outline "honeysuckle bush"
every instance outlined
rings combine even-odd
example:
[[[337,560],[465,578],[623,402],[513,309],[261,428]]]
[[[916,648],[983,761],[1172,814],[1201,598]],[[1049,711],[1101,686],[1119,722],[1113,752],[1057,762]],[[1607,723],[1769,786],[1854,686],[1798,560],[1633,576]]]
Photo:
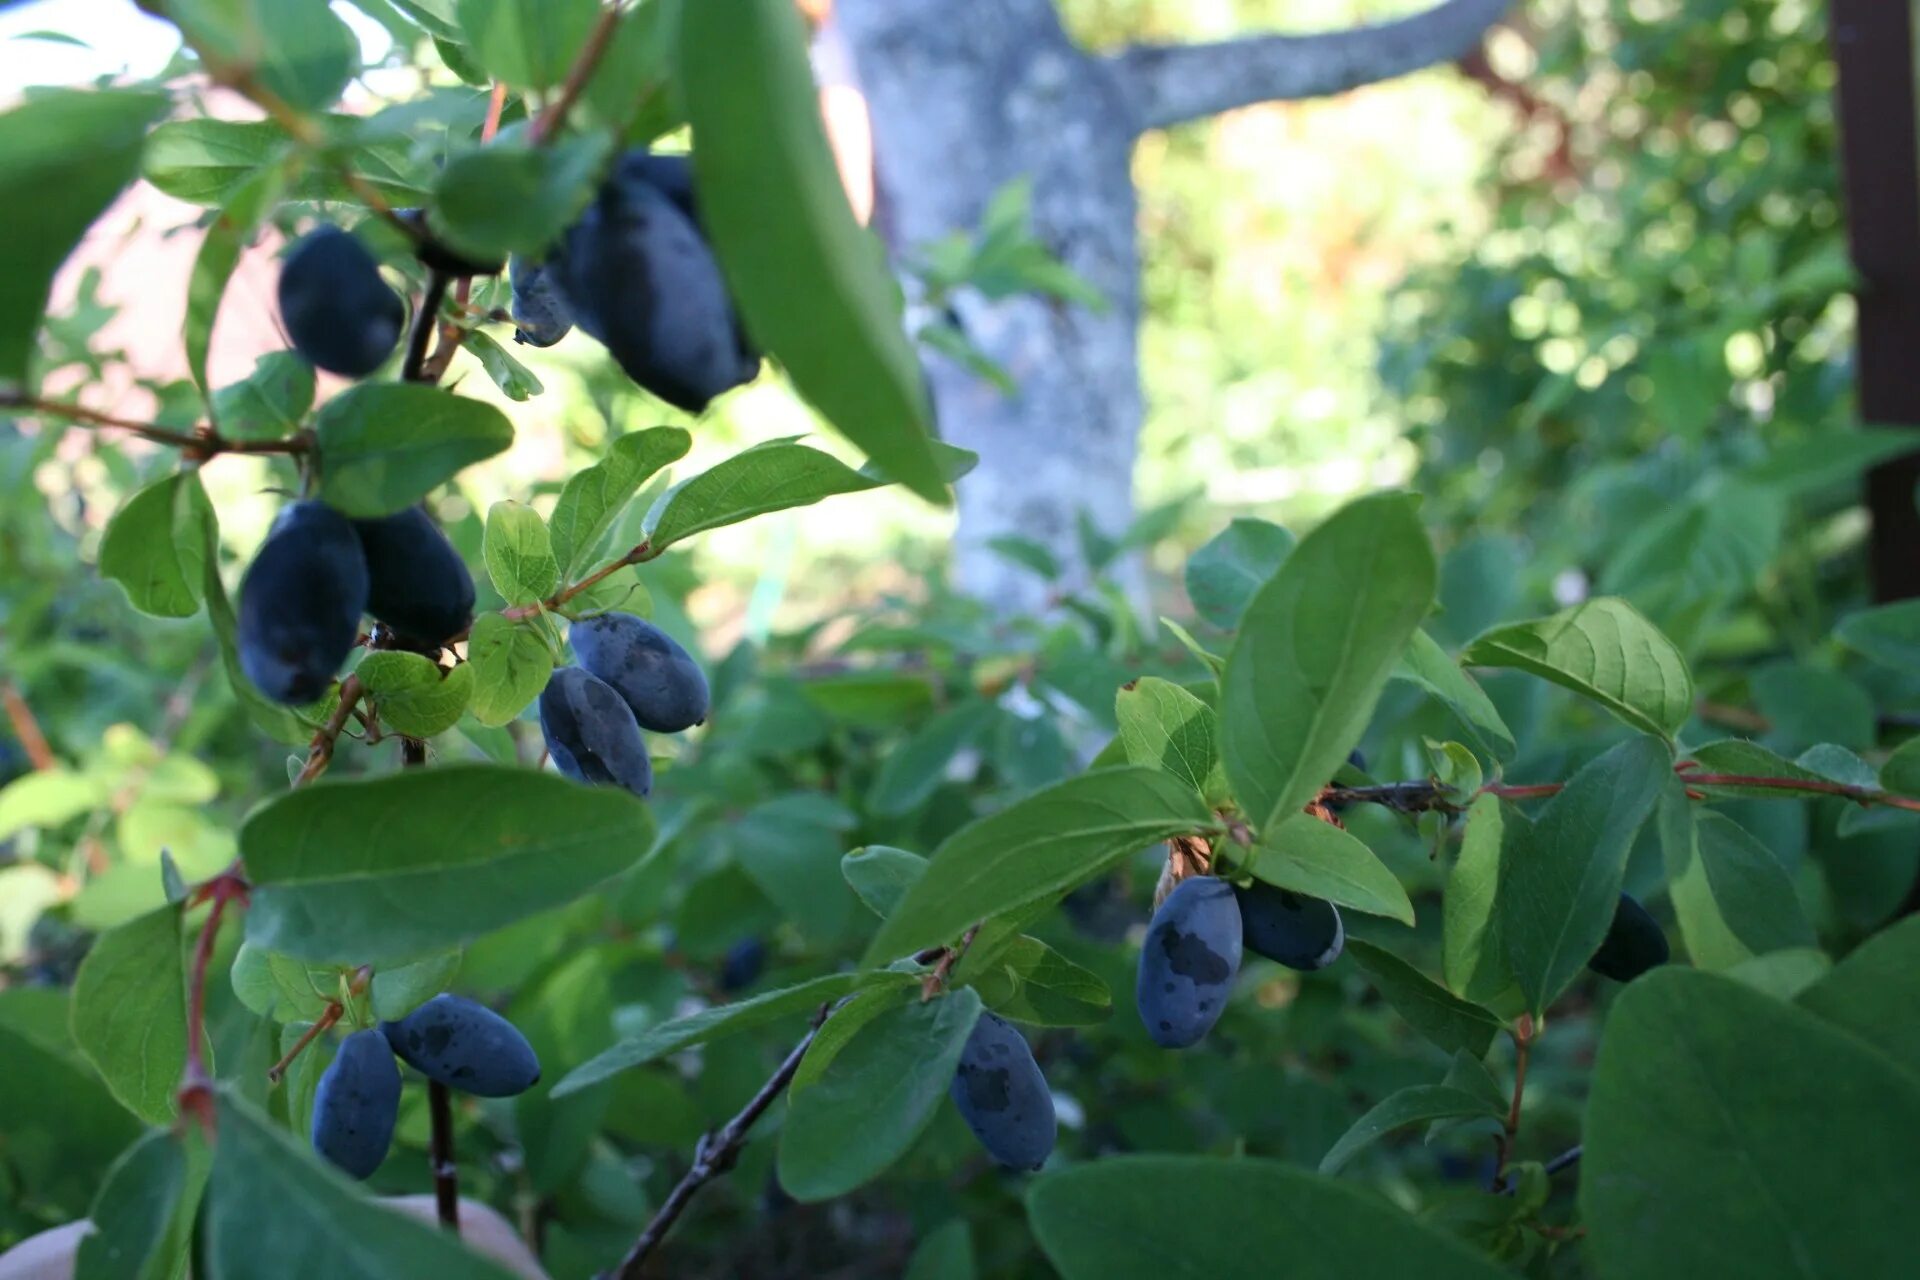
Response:
[[[648,614],[687,642],[688,545],[709,529],[799,505],[844,520],[886,482],[943,502],[968,460],[936,439],[885,269],[846,211],[813,119],[799,25],[783,0],[403,2],[380,10],[408,47],[461,81],[363,119],[329,113],[358,58],[320,3],[164,4],[195,54],[163,84],[47,92],[0,117],[0,187],[19,198],[0,313],[6,471],[8,715],[21,742],[0,799],[7,985],[0,993],[5,1240],[85,1219],[80,1275],[499,1276],[499,1266],[368,1195],[458,1189],[518,1223],[549,1274],[1155,1275],[1398,1275],[1905,1274],[1903,1224],[1920,1169],[1898,1138],[1920,1121],[1920,935],[1911,919],[1920,754],[1904,737],[1920,610],[1826,598],[1790,669],[1753,664],[1790,646],[1768,631],[1731,650],[1696,623],[1733,607],[1708,569],[1548,595],[1402,492],[1360,497],[1309,530],[1234,519],[1187,562],[1182,616],[1148,619],[1102,571],[1159,539],[1163,512],[1115,540],[1086,532],[1094,580],[1064,580],[1041,548],[1010,539],[1000,550],[1054,584],[1048,616],[1014,619],[939,587],[708,656],[713,710],[692,735],[658,739],[654,795],[571,783],[548,769],[530,706],[566,652],[565,623],[607,609]],[[456,542],[490,588],[467,636],[416,654],[373,632],[317,704],[282,707],[248,684],[236,650],[231,557],[206,480],[242,452],[272,468],[274,485],[364,519],[446,499],[464,470],[511,443],[513,415],[438,382],[462,348],[511,397],[536,391],[507,342],[503,281],[449,287],[395,208],[425,208],[428,231],[470,254],[540,253],[576,218],[618,152],[689,125],[705,229],[751,338],[868,466],[779,439],[695,473],[679,466],[700,424],[651,405],[616,417],[602,456],[562,485],[453,524]],[[361,223],[413,310],[408,350],[324,404],[291,354],[232,386],[207,385],[205,354],[227,276],[258,232]],[[390,1157],[362,1189],[306,1148],[314,1090],[342,1032],[401,1015],[448,989],[500,1008],[539,1051],[541,1082],[513,1099],[460,1101],[447,1124],[410,1081]],[[208,209],[182,336],[193,383],[156,389],[160,413],[138,423],[80,408],[108,368],[89,287],[69,314],[42,315],[53,273],[118,192],[140,176]],[[1221,1019],[1193,1049],[1157,1049],[1130,1005],[1142,925],[1171,882],[1198,873],[1272,885],[1342,909],[1350,958],[1304,974],[1249,956]],[[1039,1173],[996,1171],[944,1098],[971,1029],[988,1009],[1021,1027],[1052,1087],[1062,1136]],[[123,499],[82,578],[72,519],[32,487],[80,431]],[[1622,985],[1587,971],[1625,891],[1653,907],[1675,959]],[[1706,520],[1638,553],[1645,568],[1749,561]],[[1779,456],[1745,473],[1736,517],[1804,493]],[[1842,486],[1886,444],[1832,425],[1816,444]],[[196,93],[209,77],[255,101],[264,121],[204,117]]]

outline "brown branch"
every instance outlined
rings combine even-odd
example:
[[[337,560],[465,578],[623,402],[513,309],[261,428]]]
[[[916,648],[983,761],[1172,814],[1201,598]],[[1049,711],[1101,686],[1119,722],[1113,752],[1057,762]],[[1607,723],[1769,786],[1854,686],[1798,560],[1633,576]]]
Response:
[[[1511,1158],[1520,1124],[1520,1117],[1528,1067],[1536,1029],[1531,1015],[1522,1013],[1511,1030],[1516,1052],[1515,1076],[1510,1105],[1498,1142],[1498,1156],[1492,1189],[1499,1192],[1506,1184],[1506,1171]]]
[[[1424,11],[1395,21],[1306,36],[1254,36],[1214,43],[1129,47],[1106,61],[1134,110],[1137,129],[1161,128],[1261,102],[1310,98],[1336,94],[1458,59],[1480,44],[1487,29],[1503,16],[1513,0],[1443,0]]]
[[[0,407],[62,418],[77,425],[101,429],[126,430],[146,440],[181,449],[190,456],[205,458],[224,453],[245,454],[304,454],[312,447],[309,437],[303,432],[281,440],[240,441],[223,437],[206,424],[186,432],[106,414],[74,404],[37,398],[16,391],[0,391]]]
[[[357,675],[349,675],[340,685],[339,702],[329,719],[316,733],[310,744],[309,758],[292,784],[295,788],[311,783],[325,771],[331,760],[336,742],[364,691]]]
[[[716,1132],[703,1136],[696,1149],[694,1164],[675,1186],[626,1255],[609,1275],[616,1280],[639,1280],[646,1262],[701,1188],[733,1166],[751,1129],[790,1082],[832,1007],[823,1004],[814,1017],[812,1026],[743,1109]]]
[[[313,1042],[339,1021],[346,1007],[338,1001],[330,1001],[320,1015],[279,1060],[268,1069],[267,1076],[270,1083],[278,1084],[292,1064]]]
[[[934,963],[934,969],[922,979],[922,1002],[929,1000],[942,993],[952,971],[965,957],[979,934],[983,922],[977,922],[966,931],[957,947],[941,948]]]
[[[0,699],[16,736],[19,740],[32,768],[37,771],[55,768],[57,761],[32,710],[13,680],[0,681]]]
[[[590,81],[594,72],[610,46],[626,6],[615,3],[603,11],[572,65],[559,93],[547,108],[529,128],[529,141],[536,146],[545,145],[557,134]]]
[[[438,1220],[443,1227],[457,1235],[460,1231],[458,1172],[454,1149],[453,1121],[450,1090],[438,1080],[430,1080],[428,1086],[430,1121],[430,1157]]]
[[[655,555],[649,543],[643,541],[620,557],[572,585],[535,604],[515,606],[502,611],[504,617],[514,622],[538,616],[542,612],[555,611],[565,604],[626,567],[652,559]]]
[[[437,328],[439,313],[450,284],[450,277],[442,271],[431,270],[419,306],[414,318],[400,377],[407,382],[438,382],[438,374],[427,373],[428,346]]]

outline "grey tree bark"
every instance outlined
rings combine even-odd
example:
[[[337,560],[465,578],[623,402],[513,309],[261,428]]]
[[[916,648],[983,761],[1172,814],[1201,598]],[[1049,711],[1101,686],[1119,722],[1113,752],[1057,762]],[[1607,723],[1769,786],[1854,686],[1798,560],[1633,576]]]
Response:
[[[1253,103],[1330,94],[1458,58],[1473,49],[1512,0],[1446,0],[1408,19],[1341,32],[1297,37],[1263,36],[1215,44],[1134,48],[1097,58],[1071,43],[1050,0],[837,0],[833,18],[849,45],[873,123],[881,229],[896,251],[977,226],[988,199],[1011,179],[1032,179],[1034,234],[1110,300],[1104,313],[1026,296],[995,302],[964,292],[953,301],[958,320],[971,341],[1010,373],[1020,389],[1010,397],[943,356],[927,357],[930,390],[944,437],[981,455],[981,466],[961,484],[956,571],[965,590],[1007,612],[1043,608],[1046,589],[1036,576],[999,558],[988,545],[1010,533],[1037,540],[1069,567],[1081,564],[1075,515],[1082,510],[1106,534],[1121,532],[1131,519],[1134,462],[1143,410],[1136,344],[1141,297],[1129,153],[1139,133]]]

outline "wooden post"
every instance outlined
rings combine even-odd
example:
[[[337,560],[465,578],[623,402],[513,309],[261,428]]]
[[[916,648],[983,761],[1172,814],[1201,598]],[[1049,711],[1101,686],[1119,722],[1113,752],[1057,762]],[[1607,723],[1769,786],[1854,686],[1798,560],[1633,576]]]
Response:
[[[1920,427],[1920,144],[1915,87],[1915,28],[1913,4],[1905,0],[1831,0],[1831,40],[1838,66],[1838,101],[1845,212],[1853,261],[1860,274],[1857,362],[1859,413],[1868,426]],[[1920,512],[1915,503],[1920,480],[1920,451],[1880,465],[1867,478],[1867,499],[1872,518],[1870,565],[1875,600],[1882,602],[1920,597]]]

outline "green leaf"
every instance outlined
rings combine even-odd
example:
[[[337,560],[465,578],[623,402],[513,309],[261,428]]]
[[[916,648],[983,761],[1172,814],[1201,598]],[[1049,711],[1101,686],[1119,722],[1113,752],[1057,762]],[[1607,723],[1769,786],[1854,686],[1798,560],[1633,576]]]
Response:
[[[71,1027],[75,1042],[100,1073],[115,1097],[144,1121],[161,1126],[171,1122],[187,1051],[186,990],[181,944],[181,907],[169,904],[100,935],[76,974],[71,1009]]]
[[[286,171],[278,165],[257,171],[239,185],[206,231],[189,277],[187,309],[183,335],[189,374],[207,402],[213,425],[236,438],[249,438],[248,430],[262,413],[271,414],[276,405],[269,403],[254,407],[247,391],[251,378],[237,394],[212,394],[207,366],[214,326],[231,277],[256,228],[282,194],[286,181]],[[256,365],[255,377],[268,359],[298,372],[285,375],[289,379],[304,378],[305,397],[298,414],[312,407],[313,370],[293,352],[275,352]],[[269,428],[261,433],[270,436],[286,433]],[[282,389],[283,397],[296,391],[298,385]]]
[[[534,509],[518,502],[504,501],[495,503],[488,511],[484,540],[484,558],[489,576],[498,593],[511,605],[526,605],[545,599],[559,587],[560,572],[546,524]]]
[[[1624,600],[1600,596],[1546,618],[1496,628],[1472,641],[1462,658],[1467,665],[1517,668],[1569,689],[1600,704],[1633,727],[1671,739],[1692,715],[1694,699],[1692,679],[1682,656],[1672,643]]]
[[[318,415],[316,429],[320,480],[318,497],[350,517],[367,518],[390,515],[407,507],[469,465],[502,452],[513,442],[513,425],[498,408],[430,386],[410,383],[360,383],[328,402]]]
[[[371,1007],[375,1017],[384,1020],[398,1020],[432,997],[444,991],[450,986],[462,963],[463,953],[456,948],[407,964],[379,969],[374,973],[370,986]]]
[[[1900,670],[1910,670],[1920,667],[1920,600],[1907,600],[1865,610],[1846,617],[1835,628],[1834,637],[1853,650],[1881,664]]]
[[[850,851],[841,861],[842,874],[859,898],[880,917],[890,915],[907,891],[925,872],[929,860],[919,855],[888,846],[868,846]]]
[[[1239,1277],[1283,1268],[1288,1280],[1356,1280],[1360,1278],[1416,1276],[1423,1280],[1495,1280],[1508,1274],[1465,1245],[1374,1196],[1278,1161],[1177,1156],[1118,1156],[1083,1164],[1037,1179],[1027,1194],[1028,1219],[1043,1250],[1064,1280],[1132,1280],[1149,1277]],[[1182,1212],[1180,1205],[1205,1206],[1205,1212]]]
[[[1225,671],[1225,660],[1218,655],[1206,649],[1183,627],[1169,618],[1161,617],[1158,622],[1191,654],[1218,679]]]
[[[866,1025],[891,1008],[919,998],[918,991],[911,985],[898,984],[866,988],[841,1000],[815,1034],[791,1082],[790,1091],[797,1093],[817,1082],[837,1055],[849,1044]]]
[[[57,767],[27,773],[0,787],[0,840],[31,827],[56,827],[76,817],[106,805],[110,797],[109,789],[94,776]]]
[[[964,988],[932,1001],[914,1001],[879,1014],[837,1055],[815,1083],[791,1097],[780,1139],[777,1166],[782,1188],[802,1202],[818,1202],[846,1194],[881,1174],[904,1154],[926,1126],[947,1093],[962,1051],[981,1010],[979,995]]]
[[[1920,916],[1909,916],[1862,943],[1819,980],[1799,993],[1798,1004],[1881,1049],[1889,1058],[1911,1072],[1920,1071],[1920,1021],[1912,1013],[1920,1004]]]
[[[1876,425],[1867,430],[1825,430],[1804,439],[1771,448],[1764,459],[1748,466],[1740,475],[1747,482],[1772,488],[1789,496],[1847,482],[1881,462],[1905,455],[1920,447],[1920,431]]]
[[[1727,970],[1753,957],[1779,950],[1813,946],[1815,939],[1787,871],[1773,852],[1725,816],[1710,812],[1694,813],[1683,784],[1676,778],[1668,782],[1660,801],[1659,826],[1669,893],[1688,953],[1696,967],[1709,970]]]
[[[1293,533],[1278,525],[1254,518],[1237,518],[1192,556],[1185,569],[1185,587],[1197,613],[1205,620],[1224,631],[1236,628],[1249,601],[1274,575],[1297,543]]]
[[[1664,741],[1638,734],[1584,766],[1541,811],[1533,824],[1510,830],[1503,854],[1499,885],[1500,933],[1515,977],[1536,1017],[1564,990],[1598,948],[1613,918],[1632,841],[1671,775],[1671,755]]]
[[[192,1128],[177,1133],[150,1129],[113,1164],[89,1215],[94,1229],[80,1241],[73,1273],[75,1280],[170,1280],[186,1273],[194,1221],[211,1165],[211,1151]]]
[[[1364,843],[1347,832],[1307,813],[1292,815],[1261,836],[1249,869],[1255,877],[1281,888],[1324,899],[1365,913],[1392,918],[1410,926],[1415,922],[1412,905],[1397,876]]]
[[[625,1039],[575,1069],[556,1085],[551,1096],[558,1098],[592,1086],[620,1072],[721,1037],[736,1034],[794,1014],[811,1011],[856,992],[876,986],[904,986],[918,983],[914,974],[881,970],[828,974],[796,986],[763,993],[746,1000],[714,1007],[649,1028],[639,1035]]]
[[[491,76],[519,89],[549,89],[562,83],[600,13],[599,0],[458,0],[456,11],[461,34]]]
[[[312,406],[315,392],[315,377],[312,367],[291,351],[275,351],[259,356],[249,377],[215,391],[212,402],[213,413],[221,434],[227,438],[249,440],[281,439],[295,432]]]
[[[285,1021],[296,1019],[315,1020],[326,1010],[339,988],[339,969],[308,966],[304,962],[250,943],[243,943],[236,955],[230,977],[237,997],[250,1009],[264,1017]]]
[[[891,728],[915,716],[932,705],[935,696],[933,682],[925,674],[885,671],[855,671],[806,680],[800,687],[807,700],[842,722],[879,728]]]
[[[162,93],[126,90],[61,90],[48,90],[0,116],[0,189],[16,193],[0,258],[0,382],[25,383],[54,275],[85,233],[136,175],[146,129],[166,108],[169,99]]]
[[[569,580],[590,563],[607,533],[641,486],[661,469],[684,457],[691,445],[690,433],[675,427],[655,427],[621,436],[612,443],[605,458],[568,478],[549,523],[553,549],[564,577]]]
[[[369,1200],[358,1188],[235,1094],[223,1090],[218,1097],[218,1138],[202,1227],[202,1241],[211,1280],[283,1280],[293,1258],[302,1274],[376,1280],[511,1280],[512,1273],[462,1246],[457,1237]]]
[[[6,1087],[0,1090],[0,1133],[6,1133],[9,1165],[22,1170],[30,1160],[35,1168],[34,1199],[53,1206],[71,1220],[85,1215],[114,1159],[139,1137],[142,1125],[116,1102],[96,1075],[81,1062],[16,1027],[0,1024],[0,1062],[5,1063]]]
[[[515,623],[496,613],[484,613],[477,618],[468,640],[468,663],[475,671],[471,706],[474,715],[483,725],[500,726],[512,721],[537,698],[554,672],[554,657],[551,648],[532,625]]]
[[[1394,675],[1418,686],[1442,702],[1490,755],[1504,760],[1512,758],[1516,750],[1515,740],[1497,709],[1476,681],[1424,630],[1416,630]]]
[[[1363,732],[1384,685],[1434,597],[1435,562],[1409,496],[1385,493],[1350,503],[1307,536],[1248,604],[1222,680],[1222,752],[1227,776],[1255,828],[1276,826],[1299,812],[1342,763]]]
[[[1420,1085],[1401,1089],[1384,1099],[1353,1124],[1320,1161],[1319,1172],[1324,1175],[1335,1175],[1363,1150],[1395,1130],[1438,1120],[1503,1116],[1503,1110],[1478,1095],[1444,1085]]]
[[[1001,535],[987,540],[987,546],[1004,559],[1028,569],[1049,582],[1057,581],[1063,571],[1057,559],[1046,546],[1033,539],[1017,535]],[[951,332],[947,330],[935,330],[939,332]]]
[[[791,439],[763,442],[677,485],[662,496],[647,515],[645,529],[654,554],[692,535],[775,511],[810,505],[830,496],[866,491],[890,482],[869,468],[857,471],[832,456]],[[976,455],[940,444],[935,461],[945,479],[956,479],[972,467]]]
[[[1920,1187],[1920,1163],[1892,1135],[1920,1131],[1920,1081],[1842,1030],[1724,977],[1668,966],[1635,981],[1613,1003],[1600,1046],[1583,1131],[1580,1202],[1596,1273],[1607,1280],[1663,1275],[1740,1276],[1745,1280],[1823,1276],[1899,1276],[1912,1268],[1909,1222]]]
[[[1783,950],[1749,958],[1727,970],[1726,975],[1774,998],[1791,1001],[1831,971],[1833,962],[1820,950],[1809,947]]]
[[[684,124],[684,116],[672,92],[671,69],[679,0],[656,0],[628,9],[620,19],[612,41],[581,96],[580,111],[592,123],[609,127],[630,143],[649,142]]]
[[[971,1233],[965,1219],[954,1218],[923,1236],[909,1261],[901,1280],[975,1280],[977,1272]]]
[[[934,503],[945,505],[951,473],[941,465],[931,437],[931,415],[917,357],[903,329],[884,255],[852,216],[820,118],[803,23],[789,0],[704,0],[681,6],[676,63],[678,89],[698,144],[694,154],[702,220],[754,342],[777,358],[800,393],[887,475]]]
[[[412,738],[430,738],[453,727],[470,704],[475,680],[471,662],[445,670],[423,655],[396,651],[382,651],[368,654],[355,671],[375,701],[384,726]]]
[[[134,495],[112,518],[100,545],[100,573],[120,584],[133,606],[141,612],[162,617],[189,617],[198,611],[204,588],[206,551],[215,535],[212,509],[196,472],[181,472],[163,478]]]
[[[868,948],[869,963],[884,963],[927,946],[948,943],[975,922],[1059,894],[1098,875],[1128,855],[1171,836],[1209,829],[1215,819],[1198,796],[1174,779],[1153,770],[1130,767],[1091,772],[1038,791],[1000,811],[962,827],[938,847],[922,877],[910,887]]]
[[[241,855],[254,890],[246,924],[250,940],[304,959],[345,964],[411,958],[449,947],[577,897],[638,861],[652,845],[653,824],[645,803],[620,789],[579,786],[547,772],[464,763],[364,780],[328,780],[279,797],[249,815],[240,832]]]
[[[935,716],[885,756],[867,796],[867,808],[875,814],[891,816],[907,815],[935,794],[952,759],[997,723],[1000,712],[992,702],[970,701]]]
[[[1449,986],[1466,1000],[1478,1002],[1493,1001],[1515,985],[1501,932],[1500,895],[1503,844],[1508,823],[1530,825],[1524,815],[1492,794],[1477,796],[1467,811],[1460,853],[1448,877],[1443,898],[1444,921],[1443,938],[1444,972]]]
[[[235,52],[251,66],[265,88],[297,109],[310,112],[333,105],[359,67],[360,44],[350,28],[327,5],[307,0],[247,0],[244,29],[225,33],[241,40]],[[181,12],[209,8],[211,22],[225,25],[232,7],[218,0],[196,0],[191,5],[175,5],[174,16],[185,25]],[[194,31],[196,38],[204,36],[205,26]]]
[[[1449,1053],[1468,1052],[1476,1058],[1484,1057],[1501,1025],[1490,1011],[1458,998],[1389,951],[1354,938],[1346,947],[1373,981],[1382,996],[1425,1038]]]
[[[513,253],[542,259],[587,206],[610,154],[611,140],[605,134],[592,134],[545,146],[499,142],[454,156],[439,176],[428,212],[432,228],[458,250],[481,259],[497,259]],[[549,9],[560,7],[554,0],[545,0]]]
[[[467,332],[463,348],[477,359],[488,376],[505,396],[516,402],[523,402],[544,392],[544,385],[537,376],[489,335],[477,328]]]
[[[1760,668],[1748,677],[1759,712],[1773,723],[1770,740],[1802,748],[1818,744],[1839,744],[1856,751],[1869,749],[1875,744],[1877,731],[1876,713],[1872,697],[1863,686],[1839,672],[1794,662],[1779,662]]]
[[[1019,936],[997,957],[994,966],[973,978],[973,984],[987,1003],[1007,1019],[1042,1026],[1086,1026],[1105,1021],[1112,1013],[1112,994],[1106,983],[1096,974],[1072,962],[1036,938]]]
[[[200,118],[164,122],[154,129],[147,142],[142,175],[163,193],[194,204],[218,206],[227,203],[241,187],[266,167],[277,165],[289,149],[290,138],[279,126],[267,121],[238,121]]]
[[[1120,737],[1128,764],[1153,768],[1177,777],[1212,802],[1224,798],[1224,784],[1218,773],[1218,721],[1213,709],[1179,685],[1153,677],[1144,677],[1120,688],[1115,698]]]

